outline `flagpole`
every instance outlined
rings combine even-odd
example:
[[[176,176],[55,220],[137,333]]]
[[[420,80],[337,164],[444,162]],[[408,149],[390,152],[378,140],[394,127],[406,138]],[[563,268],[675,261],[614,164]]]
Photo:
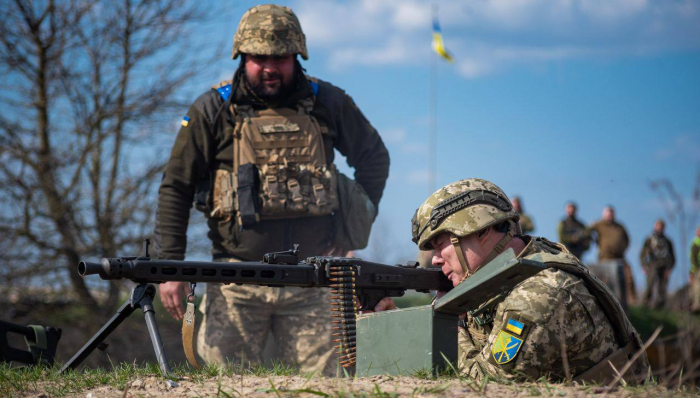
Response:
[[[430,63],[430,69],[429,108],[429,179],[429,190],[428,194],[432,194],[435,190],[436,176],[436,157],[437,135],[436,101],[437,61],[437,55],[431,50]],[[437,16],[437,5],[433,4],[432,8],[433,16],[433,21]]]

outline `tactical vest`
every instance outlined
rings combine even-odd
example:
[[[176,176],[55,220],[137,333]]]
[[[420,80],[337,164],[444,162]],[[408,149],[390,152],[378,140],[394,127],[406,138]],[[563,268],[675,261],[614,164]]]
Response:
[[[249,105],[232,104],[230,110],[234,117],[233,172],[222,169],[216,171],[213,193],[213,210],[209,216],[229,220],[234,217],[241,228],[246,228],[261,220],[329,215],[338,208],[337,175],[334,165],[328,166],[320,123],[311,114],[315,99],[313,95],[298,102],[296,108],[275,108],[255,109]]]
[[[559,251],[569,253],[564,245],[552,242],[544,238],[539,238],[537,243],[553,251],[541,251],[537,253],[541,256],[542,262],[549,267],[561,270],[576,276],[582,280],[588,290],[597,300],[598,304],[610,322],[620,348],[599,363],[582,374],[575,376],[574,381],[599,382],[603,380],[609,380],[614,373],[610,366],[610,362],[618,370],[627,363],[636,352],[641,349],[642,343],[638,334],[629,321],[622,307],[608,287],[572,256],[570,260],[557,255]],[[635,382],[642,382],[645,376],[640,369],[646,369],[648,365],[645,354],[642,354],[635,366],[631,368],[625,376],[625,380],[636,379]]]
[[[670,263],[671,259],[671,248],[666,238],[658,235],[653,234],[650,238],[650,260],[655,262]]]

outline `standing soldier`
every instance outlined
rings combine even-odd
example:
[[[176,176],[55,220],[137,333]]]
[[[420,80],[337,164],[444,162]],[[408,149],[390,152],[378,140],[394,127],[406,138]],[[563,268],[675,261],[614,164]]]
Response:
[[[693,312],[700,312],[700,226],[696,230],[696,235],[691,245],[690,254],[691,267],[690,270],[689,283],[691,284],[692,300],[692,306],[691,308]]]
[[[581,259],[584,253],[590,246],[590,236],[585,224],[576,218],[577,206],[574,202],[568,202],[565,207],[566,218],[562,219],[558,225],[558,231],[559,241],[566,246],[571,253],[579,259]]]
[[[519,222],[522,233],[527,234],[534,231],[535,227],[534,222],[530,216],[525,213],[523,207],[521,198],[517,196],[513,196],[512,203],[515,210],[520,216],[520,220]]]
[[[619,291],[619,298],[624,308],[629,304],[633,304],[635,300],[635,288],[630,267],[625,260],[625,252],[629,245],[629,239],[626,228],[615,220],[615,212],[613,206],[606,206],[603,210],[602,215],[602,219],[596,222],[589,228],[594,240],[598,246],[598,258],[599,264],[610,263],[614,264],[618,286],[610,286],[613,291]]]
[[[360,221],[368,234],[388,177],[389,155],[379,135],[345,92],[329,83],[305,75],[297,56],[308,60],[305,38],[297,17],[289,8],[275,5],[262,5],[251,8],[243,15],[234,38],[232,59],[242,58],[233,79],[218,84],[197,99],[184,117],[161,183],[155,236],[160,258],[181,260],[185,257],[187,224],[192,203],[207,216],[214,261],[230,262],[260,260],[266,252],[287,250],[299,243],[300,256],[339,254],[357,247],[340,238],[340,232],[349,228],[345,223],[338,229],[336,221],[346,208],[338,205],[350,197],[366,197],[350,223]],[[227,285],[209,283],[203,303],[203,324],[199,331],[197,348],[201,358],[211,362],[260,363],[265,341],[270,331],[276,340],[282,362],[299,365],[304,372],[316,371],[331,374],[336,368],[332,346],[329,294],[325,289],[280,288]],[[184,295],[189,289],[186,283],[172,282],[161,285],[160,295],[166,309],[177,319],[182,319]],[[333,162],[334,148],[346,156],[360,186],[336,172]],[[186,315],[191,316],[189,304]]]
[[[664,235],[665,224],[663,220],[659,219],[654,224],[653,233],[645,241],[640,254],[640,261],[643,270],[647,278],[647,285],[643,299],[644,305],[656,308],[664,307],[665,303],[668,280],[675,263],[675,257],[672,242]]]

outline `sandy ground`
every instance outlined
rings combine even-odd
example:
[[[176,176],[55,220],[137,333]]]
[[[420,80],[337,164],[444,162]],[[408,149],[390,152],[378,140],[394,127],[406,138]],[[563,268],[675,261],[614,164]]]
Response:
[[[256,395],[297,396],[375,396],[443,396],[448,397],[467,396],[505,397],[518,396],[560,396],[573,397],[597,395],[605,395],[603,390],[587,387],[539,383],[524,383],[508,385],[489,383],[485,386],[470,385],[467,381],[453,380],[429,380],[407,377],[373,376],[375,377],[349,379],[320,377],[306,378],[299,376],[276,376],[268,378],[251,376],[237,376],[209,379],[202,382],[179,380],[177,386],[170,385],[169,381],[156,377],[132,380],[123,391],[113,387],[105,386],[85,390],[68,396],[89,398],[106,397],[159,397],[163,396],[202,397],[220,396],[225,397],[234,397]],[[677,395],[659,387],[651,387],[642,392],[623,388],[614,390],[608,395],[618,397],[641,396],[666,396]],[[41,383],[38,391],[29,392],[24,396],[50,396],[42,391]]]

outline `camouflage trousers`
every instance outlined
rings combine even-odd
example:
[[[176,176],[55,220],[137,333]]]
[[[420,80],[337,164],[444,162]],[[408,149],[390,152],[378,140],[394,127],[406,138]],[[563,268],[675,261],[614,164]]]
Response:
[[[643,298],[643,302],[645,306],[656,308],[663,308],[665,305],[667,293],[668,279],[666,273],[668,268],[664,266],[649,266],[647,272],[647,284]]]
[[[257,364],[264,362],[262,356],[268,334],[272,332],[279,350],[278,360],[287,365],[299,365],[302,372],[315,372],[329,376],[336,375],[337,357],[331,340],[330,293],[327,289],[289,287],[276,288],[248,285],[228,285],[209,283],[200,310],[204,315],[197,339],[197,353],[207,362]]]

